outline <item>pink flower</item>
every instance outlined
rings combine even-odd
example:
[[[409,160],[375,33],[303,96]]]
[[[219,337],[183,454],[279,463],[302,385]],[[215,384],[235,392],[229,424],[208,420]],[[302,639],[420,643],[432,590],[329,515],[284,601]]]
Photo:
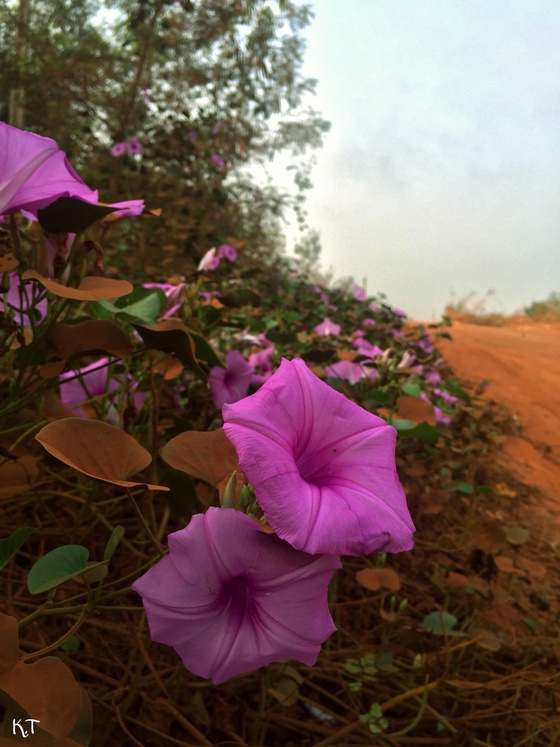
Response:
[[[64,153],[60,151],[54,140],[14,128],[0,121],[0,214],[23,212],[30,220],[37,220],[37,211],[44,209],[61,197],[70,197],[93,203],[98,203],[98,192],[87,187],[70,165]],[[110,207],[126,208],[118,213],[119,217],[126,215],[137,215],[142,212],[144,204],[141,199],[112,204]]]
[[[329,318],[325,317],[322,323],[321,323],[314,328],[314,332],[319,335],[323,336],[327,336],[329,335],[333,336],[338,337],[340,333],[341,327],[335,323],[330,320]]]
[[[60,375],[60,398],[64,405],[74,411],[78,417],[88,417],[81,407],[90,401],[100,401],[104,406],[112,401],[111,395],[127,387],[123,383],[124,379],[110,374],[109,369],[110,362],[109,358],[105,357],[79,369],[66,372]],[[133,396],[135,407],[140,409],[146,398],[145,392],[136,392]],[[129,380],[128,384],[134,389],[133,383]]]
[[[362,302],[367,301],[367,295],[365,291],[362,287],[358,285],[354,285],[352,290],[352,294],[357,301]]]
[[[161,316],[164,319],[171,317],[180,309],[184,302],[185,298],[185,283],[180,283],[176,285],[168,283],[144,283],[143,287],[149,289],[153,288],[161,290],[165,295],[167,300],[167,304]]]
[[[111,148],[111,154],[115,157],[119,157],[123,155],[127,150],[125,143],[115,143]]]
[[[414,528],[396,470],[394,452],[397,432],[380,418],[364,410],[317,378],[307,367],[303,360],[284,361],[276,372],[256,393],[237,403],[223,407],[224,432],[235,447],[241,467],[255,491],[255,495],[272,528],[296,549],[311,553],[357,555],[381,551],[398,552],[412,548]]]
[[[223,159],[217,154],[213,153],[210,158],[211,161],[222,170],[225,166],[225,163]]]
[[[34,314],[35,321],[41,321],[47,314],[48,303],[45,297],[39,303],[35,302],[34,295],[36,288],[35,284],[29,282],[25,283],[21,281],[17,272],[13,272],[8,275],[9,281],[9,285],[6,299],[9,307],[14,310],[16,324],[28,326],[30,323],[29,315]],[[0,296],[1,309],[3,307],[3,300],[4,296]]]
[[[288,658],[294,658],[309,666],[315,663],[321,645],[336,629],[328,610],[327,587],[334,571],[340,567],[340,559],[330,556],[313,557],[297,551],[277,537],[263,533],[252,519],[237,510],[211,507],[205,514],[194,514],[187,527],[168,536],[169,553],[131,586],[142,597],[152,640],[172,646],[179,655],[187,669],[198,676],[209,678],[217,685],[230,678]]]
[[[126,149],[130,154],[135,155],[142,153],[142,145],[140,141],[134,137],[130,137],[124,144]]]
[[[224,244],[219,247],[218,252],[218,257],[221,259],[225,258],[234,263],[237,259],[237,254],[236,250],[233,246],[228,244]]]
[[[218,366],[213,367],[210,371],[208,379],[214,402],[217,408],[221,408],[225,403],[234,403],[246,396],[254,371],[253,367],[249,364],[238,350],[232,350],[226,354],[225,359],[226,365],[225,369]]]
[[[361,363],[356,363],[346,360],[341,360],[325,368],[326,376],[338,378],[348,381],[352,385],[365,378],[376,378],[378,374],[377,370],[372,367],[365,366]]]
[[[217,254],[217,251],[215,247],[213,247],[207,251],[202,258],[199,263],[197,270],[201,272],[206,271],[213,271],[219,266],[221,259]]]
[[[37,210],[45,208],[60,197],[76,197],[89,202],[97,202],[97,192],[89,188],[76,173],[54,140],[15,128],[0,121],[0,214],[16,213],[25,210],[35,214]]]

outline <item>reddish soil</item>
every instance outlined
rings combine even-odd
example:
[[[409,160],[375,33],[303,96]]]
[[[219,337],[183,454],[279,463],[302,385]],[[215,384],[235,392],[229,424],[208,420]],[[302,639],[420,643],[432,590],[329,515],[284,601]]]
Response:
[[[482,396],[488,401],[493,401],[506,405],[517,417],[520,428],[519,435],[504,436],[497,459],[501,466],[523,484],[538,487],[542,498],[534,507],[534,520],[555,544],[560,544],[560,324],[547,324],[523,323],[502,327],[483,326],[454,322],[451,329],[452,341],[440,339],[437,344],[447,362],[461,380],[474,387],[484,380],[489,381]]]

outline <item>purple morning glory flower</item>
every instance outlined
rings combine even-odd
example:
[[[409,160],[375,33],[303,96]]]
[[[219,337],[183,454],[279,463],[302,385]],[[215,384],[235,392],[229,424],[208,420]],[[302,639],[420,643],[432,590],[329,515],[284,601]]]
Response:
[[[168,536],[169,553],[131,586],[142,597],[152,640],[172,646],[192,673],[212,680],[216,685],[235,676],[290,657],[310,666],[315,663],[321,644],[336,630],[327,606],[327,587],[334,571],[340,567],[339,558],[331,556],[312,556],[297,551],[277,537],[263,533],[252,519],[236,510],[210,507],[206,513],[194,515],[187,527]]]
[[[222,169],[225,167],[225,163],[223,159],[217,154],[213,153],[210,158],[213,164]]]
[[[324,336],[333,336],[338,337],[340,334],[341,327],[335,323],[330,320],[329,318],[325,317],[323,321],[314,328],[314,332],[319,335]]]
[[[14,317],[17,324],[27,326],[30,322],[30,314],[34,312],[40,321],[47,315],[48,303],[46,297],[36,304],[34,301],[34,284],[21,282],[18,272],[13,272],[9,274],[9,286],[7,294],[7,303],[14,311]],[[0,309],[2,306],[2,302],[3,296],[0,295]]]
[[[197,267],[197,271],[214,271],[219,265],[222,258],[217,255],[217,251],[215,247],[213,247],[204,254]]]
[[[225,258],[234,263],[237,259],[237,253],[235,247],[229,244],[224,244],[219,247],[218,252],[218,256],[220,259]]]
[[[301,359],[290,361],[284,359],[276,372],[256,393],[237,403],[223,407],[224,432],[236,449],[241,468],[254,488],[256,497],[271,527],[296,549],[311,553],[358,555],[381,551],[398,552],[412,548],[414,528],[396,470],[394,452],[397,432],[383,420],[355,404],[316,377]]]
[[[97,191],[91,190],[79,177],[70,164],[64,152],[60,150],[54,140],[21,130],[0,121],[0,214],[16,213],[25,210],[35,214],[37,210],[45,208],[60,197],[76,197],[89,202],[97,202]]]
[[[161,315],[162,319],[166,319],[174,315],[183,305],[185,298],[185,283],[179,283],[175,285],[168,283],[144,283],[143,287],[149,289],[159,289],[165,294],[167,301],[166,307]]]
[[[98,203],[98,192],[89,188],[76,173],[54,140],[12,127],[0,121],[0,214],[23,212],[26,217],[33,220],[37,220],[37,211],[43,209],[61,197],[71,197],[92,203]],[[144,203],[141,199],[111,204],[109,207],[126,208],[118,213],[119,217],[126,215],[137,215],[143,211]]]
[[[126,144],[121,142],[122,143],[115,143],[111,148],[111,153],[113,157],[117,158],[121,156],[126,152],[127,152]]]
[[[109,358],[105,357],[79,369],[66,372],[60,375],[60,398],[64,405],[75,412],[78,417],[89,417],[81,407],[91,401],[100,401],[105,397],[107,402],[111,402],[111,394],[123,387],[122,380],[115,376],[109,375],[108,368],[110,362]],[[146,398],[145,392],[138,392],[133,395],[135,407],[140,409]]]
[[[216,408],[220,408],[227,403],[233,403],[245,397],[254,373],[253,365],[252,367],[238,350],[232,350],[225,355],[226,369],[216,366],[210,370],[208,380]]]
[[[352,385],[365,378],[376,378],[378,375],[377,369],[371,367],[365,366],[361,363],[356,363],[346,360],[341,360],[325,368],[325,372],[328,376],[342,379],[347,381]]]
[[[367,295],[364,289],[360,285],[355,284],[352,290],[352,294],[357,301],[362,302],[367,301]]]
[[[130,137],[124,144],[127,151],[128,152],[133,155],[139,155],[142,151],[142,145],[140,141],[134,137]]]

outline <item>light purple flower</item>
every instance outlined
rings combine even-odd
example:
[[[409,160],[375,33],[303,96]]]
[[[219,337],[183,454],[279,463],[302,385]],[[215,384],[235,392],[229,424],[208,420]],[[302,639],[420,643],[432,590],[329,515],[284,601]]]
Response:
[[[404,311],[398,308],[393,308],[392,310],[394,315],[402,318],[407,317],[407,313]]]
[[[454,405],[458,403],[459,399],[455,396],[451,395],[447,392],[438,388],[434,388],[433,393],[437,396],[444,400],[447,404]]]
[[[352,294],[357,301],[362,302],[367,301],[367,295],[364,289],[360,285],[354,285],[352,290]]]
[[[452,416],[444,414],[441,409],[432,403],[427,395],[423,391],[420,395],[420,398],[431,405],[434,411],[435,421],[444,425],[450,425],[452,421]]]
[[[272,528],[295,548],[313,554],[318,553],[356,555],[381,551],[399,552],[412,548],[414,528],[396,470],[394,452],[397,432],[383,420],[359,407],[316,377],[301,359],[290,361],[284,359],[275,374],[253,395],[235,404],[223,407],[224,432],[235,448],[243,471],[254,488],[256,497]]]
[[[142,145],[140,141],[135,137],[130,137],[124,144],[126,149],[129,153],[133,155],[139,155],[142,151]]]
[[[217,254],[217,251],[215,247],[213,247],[207,251],[201,259],[197,268],[198,271],[213,271],[219,266],[221,259]]]
[[[15,128],[0,121],[0,214],[9,214],[26,210],[34,214],[37,210],[45,208],[60,197],[76,197],[89,202],[97,202],[97,191],[91,190],[78,176],[54,140]]]
[[[219,247],[218,252],[218,257],[221,259],[225,258],[234,263],[237,259],[237,254],[236,250],[234,246],[228,244],[224,244]]]
[[[361,363],[357,363],[346,360],[341,360],[325,368],[326,376],[338,378],[348,381],[352,385],[365,378],[375,378],[379,375],[377,371],[374,367],[365,366]]]
[[[354,347],[356,347],[359,354],[372,359],[379,357],[383,357],[384,353],[382,349],[366,340],[361,338],[354,338],[353,343]]]
[[[164,320],[172,316],[180,309],[184,302],[185,298],[185,283],[180,283],[176,285],[169,283],[145,283],[142,287],[149,289],[155,288],[160,290],[165,294],[167,301],[166,307],[161,315]]]
[[[107,402],[111,401],[110,395],[123,387],[122,380],[109,374],[110,358],[104,357],[79,369],[66,372],[60,375],[60,398],[64,405],[75,412],[78,417],[89,417],[82,409],[83,405],[92,400],[98,400],[103,397],[107,397]],[[145,392],[136,392],[133,397],[136,408],[140,408],[146,399]]]
[[[376,326],[376,321],[373,319],[369,318],[365,318],[362,322],[362,326],[367,327],[372,327]]]
[[[36,289],[36,284],[30,282],[26,283],[20,281],[20,275],[16,272],[9,273],[9,286],[6,299],[8,304],[14,311],[14,316],[15,320],[18,325],[28,326],[30,322],[29,316],[34,312],[37,321],[42,321],[47,313],[48,303],[45,297],[39,302],[34,302],[34,293]],[[0,310],[3,310],[3,302],[4,296],[0,294]]]
[[[119,143],[115,143],[111,148],[111,153],[113,157],[117,158],[123,155],[127,151],[126,144],[123,142]]]
[[[406,350],[402,357],[401,361],[397,364],[396,369],[400,370],[408,368],[412,366],[416,360],[415,354],[410,350]]]
[[[423,377],[425,381],[433,385],[439,384],[442,380],[441,376],[434,368],[426,368],[423,373]]]
[[[338,337],[340,334],[341,327],[335,323],[330,320],[329,318],[325,317],[323,321],[314,328],[315,333],[322,336],[333,336]]]
[[[211,161],[217,166],[222,169],[225,167],[225,163],[223,159],[217,154],[213,153],[210,158]]]
[[[234,403],[246,396],[254,371],[252,367],[238,350],[232,350],[227,353],[225,357],[226,369],[216,365],[210,371],[208,379],[214,402],[217,408],[221,408],[225,403]]]
[[[334,571],[340,567],[339,558],[330,556],[313,557],[295,550],[277,537],[263,533],[251,518],[233,509],[211,507],[205,514],[195,514],[186,528],[169,535],[169,553],[131,586],[142,597],[152,640],[172,646],[179,655],[187,669],[198,676],[209,678],[217,685],[234,676],[289,658],[294,658],[311,667],[315,663],[321,645],[336,629],[328,610],[327,587]]]

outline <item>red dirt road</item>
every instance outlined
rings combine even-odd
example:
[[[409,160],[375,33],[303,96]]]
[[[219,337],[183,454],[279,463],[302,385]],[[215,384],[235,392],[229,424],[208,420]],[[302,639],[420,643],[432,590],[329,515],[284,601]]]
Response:
[[[506,436],[501,446],[500,463],[524,484],[538,486],[544,495],[545,503],[536,512],[535,521],[541,523],[550,522],[547,533],[555,535],[552,539],[560,543],[560,324],[547,324],[521,323],[513,326],[497,327],[483,326],[454,322],[451,331],[453,341],[442,339],[436,343],[449,365],[464,382],[476,385],[484,379],[490,381],[483,398],[506,404],[517,416],[522,428],[519,436]]]

